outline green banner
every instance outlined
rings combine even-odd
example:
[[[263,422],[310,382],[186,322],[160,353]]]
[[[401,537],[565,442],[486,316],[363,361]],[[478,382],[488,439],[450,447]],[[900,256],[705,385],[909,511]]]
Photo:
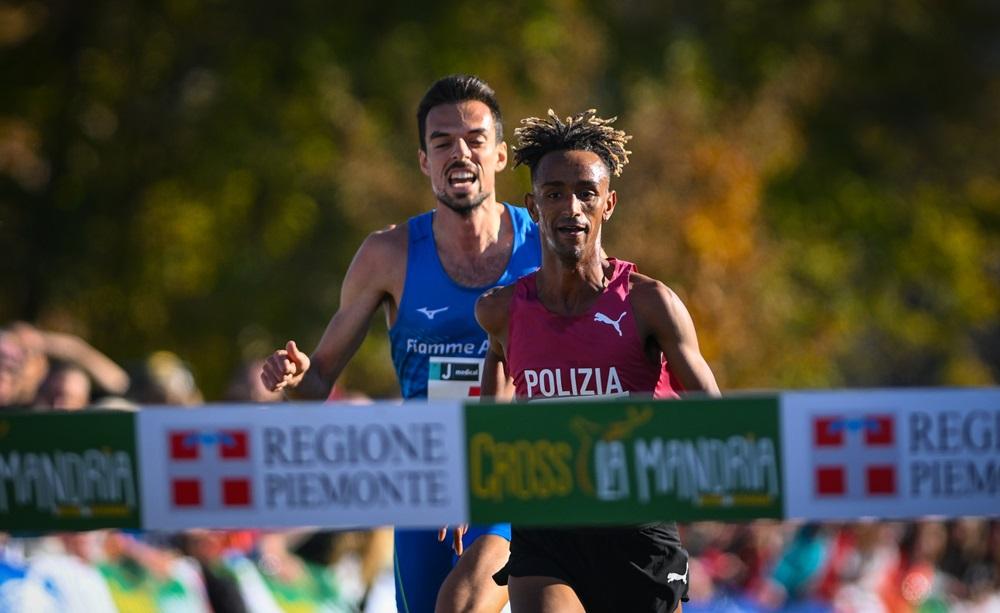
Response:
[[[778,397],[749,397],[720,399],[563,402],[498,405],[466,405],[470,518],[473,523],[509,522],[525,525],[552,525],[630,524],[660,520],[737,520],[783,516]]]
[[[73,413],[0,413],[0,531],[32,531],[81,530],[109,527],[139,528],[139,494],[135,442],[135,413],[120,411]]]

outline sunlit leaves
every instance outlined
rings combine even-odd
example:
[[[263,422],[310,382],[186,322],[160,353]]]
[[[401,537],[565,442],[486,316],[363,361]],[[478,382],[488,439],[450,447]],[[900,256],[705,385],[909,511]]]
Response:
[[[210,398],[218,397],[232,367],[291,337],[311,348],[338,303],[339,284],[352,255],[367,233],[435,206],[426,178],[417,170],[415,105],[433,78],[452,72],[475,72],[495,85],[505,112],[508,141],[520,118],[553,108],[565,115],[595,106],[634,135],[632,162],[615,184],[621,203],[604,236],[608,253],[631,259],[676,290],[693,313],[704,350],[724,387],[989,383],[1000,377],[1000,250],[1000,98],[995,42],[1000,23],[988,3],[847,3],[824,0],[778,5],[757,2],[451,1],[421,5],[397,0],[339,5],[167,1],[149,4],[105,0],[95,3],[21,3],[0,8],[0,236],[8,269],[0,282],[0,322],[17,317],[87,332],[95,344],[124,362],[160,348],[174,349],[192,363]],[[381,312],[345,379],[348,385],[384,396],[395,393]],[[524,169],[502,173],[497,184],[500,198],[518,203],[528,184]]]

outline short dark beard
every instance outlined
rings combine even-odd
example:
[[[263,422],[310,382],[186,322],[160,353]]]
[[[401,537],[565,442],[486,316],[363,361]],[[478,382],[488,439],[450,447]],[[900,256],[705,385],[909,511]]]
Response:
[[[449,197],[445,192],[435,194],[437,200],[453,211],[462,216],[467,217],[471,215],[473,211],[483,204],[489,198],[490,193],[484,192],[468,199],[457,200]]]
[[[558,245],[553,241],[552,242],[546,241],[545,248],[549,249],[564,265],[571,268],[580,262],[583,258],[586,251],[586,246],[582,245],[570,250]]]

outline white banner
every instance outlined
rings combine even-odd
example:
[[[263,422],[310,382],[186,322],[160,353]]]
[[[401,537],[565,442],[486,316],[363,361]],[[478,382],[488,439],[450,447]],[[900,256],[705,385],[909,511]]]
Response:
[[[350,527],[392,524],[401,527],[439,527],[444,523],[458,524],[468,521],[464,421],[461,403],[456,401],[421,404],[326,405],[322,404],[217,406],[187,410],[147,408],[137,415],[137,435],[141,477],[142,523],[149,529],[173,530],[200,527],[227,528],[262,528],[300,526]]]
[[[786,517],[815,520],[872,518],[895,519],[929,516],[996,515],[1000,509],[1000,390],[939,390],[922,389],[861,391],[781,393],[781,432],[785,487]]]

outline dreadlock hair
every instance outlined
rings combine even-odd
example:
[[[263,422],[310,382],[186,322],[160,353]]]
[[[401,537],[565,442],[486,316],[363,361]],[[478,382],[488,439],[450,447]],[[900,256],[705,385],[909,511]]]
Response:
[[[514,151],[515,167],[523,164],[528,166],[533,175],[538,164],[543,156],[550,152],[574,150],[589,151],[598,155],[614,176],[620,176],[622,170],[628,162],[628,156],[632,152],[625,149],[626,142],[633,137],[623,131],[614,129],[611,125],[618,117],[605,119],[598,117],[594,108],[562,120],[549,108],[547,119],[529,117],[521,121],[522,127],[515,129],[515,136],[520,140]]]
[[[419,144],[421,150],[426,151],[426,118],[433,107],[444,104],[455,104],[467,101],[478,101],[484,103],[490,110],[495,126],[496,136],[495,140],[498,144],[503,141],[502,114],[494,91],[488,83],[476,76],[465,74],[454,74],[442,78],[433,83],[422,98],[418,106],[417,113]]]

